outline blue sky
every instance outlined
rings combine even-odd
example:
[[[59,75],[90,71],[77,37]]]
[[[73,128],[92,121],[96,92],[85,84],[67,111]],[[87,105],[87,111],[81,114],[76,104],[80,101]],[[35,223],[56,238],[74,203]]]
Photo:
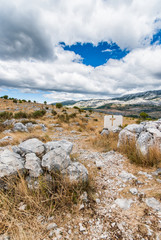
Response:
[[[79,1],[69,0],[49,0],[45,2],[42,0],[34,0],[30,3],[23,0],[6,0],[0,2],[1,13],[0,18],[1,25],[0,26],[0,95],[8,95],[12,97],[22,98],[34,100],[41,102],[47,101],[47,103],[73,99],[77,100],[95,98],[108,98],[120,96],[124,94],[144,91],[161,89],[161,19],[160,0],[149,0],[145,1],[141,0],[94,0],[83,0]]]

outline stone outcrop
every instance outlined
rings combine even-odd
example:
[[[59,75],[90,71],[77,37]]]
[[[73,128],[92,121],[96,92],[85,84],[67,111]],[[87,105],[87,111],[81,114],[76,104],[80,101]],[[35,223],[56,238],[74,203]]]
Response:
[[[0,158],[0,178],[6,177],[17,173],[20,169],[25,169],[28,174],[27,178],[29,182],[34,182],[37,180],[33,180],[43,174],[46,170],[51,177],[50,172],[57,171],[64,175],[68,176],[70,181],[81,181],[86,182],[88,179],[88,172],[86,168],[80,163],[76,162],[72,162],[70,158],[70,154],[72,150],[73,144],[65,140],[49,142],[45,144],[39,140],[35,138],[29,139],[16,146],[12,147],[12,151],[5,149],[1,151]]]
[[[133,124],[129,125],[122,130],[119,134],[119,136],[118,147],[119,147],[124,144],[131,141],[135,141],[137,150],[139,151],[145,156],[149,153],[149,149],[154,147],[161,151],[161,121],[160,119],[156,121],[146,121],[139,124]]]

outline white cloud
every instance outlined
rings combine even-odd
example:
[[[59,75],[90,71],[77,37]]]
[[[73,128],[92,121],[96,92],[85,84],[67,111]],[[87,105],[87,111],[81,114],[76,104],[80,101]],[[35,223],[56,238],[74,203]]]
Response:
[[[129,91],[151,90],[160,88],[161,72],[161,46],[156,46],[150,47],[149,44],[154,33],[161,28],[161,20],[160,0],[76,0],[34,0],[30,3],[23,0],[0,0],[0,7],[1,11],[0,20],[4,22],[0,26],[0,83],[2,87],[8,87],[19,88],[23,91],[29,91],[34,92],[38,90],[53,92],[44,96],[55,99],[55,92],[56,92],[59,99],[62,95],[64,99],[74,98],[76,99],[94,97],[100,98],[101,97],[123,94]],[[79,42],[83,43],[88,42],[92,42],[95,46],[101,41],[116,42],[122,49],[127,48],[132,50],[126,57],[120,60],[110,60],[105,64],[96,68],[84,65],[80,56],[75,54],[74,52],[64,51],[58,42],[64,42],[69,45]]]
[[[32,62],[22,61],[18,62],[14,61],[0,61],[0,81],[2,86],[14,87],[19,86],[20,89],[27,89],[48,91],[50,92],[55,91],[44,96],[54,100],[61,98],[62,100],[73,99],[77,99],[98,98],[123,94],[132,91],[139,91],[156,89],[160,88],[161,72],[161,46],[153,46],[142,49],[136,49],[129,53],[127,56],[120,60],[110,60],[104,65],[95,68],[88,66],[73,60],[79,59],[79,56],[69,51],[64,51],[59,45],[55,50],[57,59],[53,62],[46,62],[36,61]]]
[[[115,42],[122,48],[128,48],[130,49],[147,44],[147,39],[145,42],[145,37],[149,40],[157,29],[161,27],[161,22],[155,19],[161,19],[160,0],[113,0],[66,0],[33,0],[29,3],[24,0],[2,0],[0,3],[1,12],[6,16],[8,24],[12,24],[12,29],[18,25],[18,30],[24,31],[26,37],[25,44],[21,44],[22,39],[19,40],[22,47],[26,49],[26,41],[30,41],[30,50],[33,56],[36,56],[38,49],[36,52],[32,52],[32,47],[38,41],[34,33],[36,32],[40,36],[41,31],[41,37],[39,37],[39,43],[44,50],[49,54],[50,47],[42,43],[42,41],[48,41],[48,45],[54,45],[62,41],[70,45],[76,42],[92,42],[96,44],[101,41]],[[35,36],[32,40],[28,30],[29,26],[34,29],[30,33]],[[44,53],[43,56],[47,56]]]

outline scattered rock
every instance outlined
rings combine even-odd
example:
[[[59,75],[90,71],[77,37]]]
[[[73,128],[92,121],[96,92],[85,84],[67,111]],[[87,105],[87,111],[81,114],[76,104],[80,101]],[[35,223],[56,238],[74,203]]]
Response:
[[[131,194],[136,195],[138,194],[138,190],[136,188],[132,188],[129,190]]]
[[[19,155],[7,149],[2,152],[1,151],[0,158],[0,178],[14,174],[18,173],[16,172],[23,169],[24,169],[24,159]]]
[[[118,206],[124,210],[126,210],[130,208],[132,203],[133,203],[133,200],[131,199],[116,199],[115,202]]]
[[[59,148],[55,148],[55,149],[48,152],[43,156],[42,161],[42,166],[45,167],[50,171],[52,170],[59,171],[63,170],[67,168],[71,162],[70,158],[68,154],[65,154],[67,153],[61,150],[63,149]]]
[[[123,179],[124,182],[126,182],[132,179],[138,180],[137,179],[137,177],[136,177],[132,174],[125,171],[122,171],[119,175],[119,177]]]
[[[42,156],[43,152],[44,154],[45,149],[44,145],[41,141],[36,138],[32,138],[32,139],[27,140],[18,145],[19,149],[25,154],[30,153],[34,153],[38,156]]]
[[[61,173],[65,175],[66,174],[68,175],[71,182],[74,181],[80,181],[87,182],[88,180],[88,172],[84,165],[78,162],[72,162],[67,168],[66,170],[62,171],[63,172]]]
[[[24,157],[26,157],[25,168],[29,170],[29,173],[30,177],[36,177],[41,176],[39,175],[43,172],[40,164],[40,160],[36,155],[35,153],[29,153]]]
[[[26,126],[20,122],[16,123],[15,122],[13,129],[14,132],[20,131],[21,132],[28,132],[28,130]]]
[[[161,211],[161,203],[153,197],[151,198],[147,198],[145,201],[148,206],[152,208],[156,211]]]
[[[101,135],[109,135],[109,130],[105,128],[104,128],[101,133]]]
[[[59,140],[61,141],[57,141],[47,142],[45,145],[46,151],[49,152],[51,150],[59,148],[63,151],[64,151],[68,154],[70,154],[72,150],[73,146],[73,143],[70,142],[65,140]]]
[[[48,224],[46,229],[49,231],[50,230],[56,229],[57,228],[57,224],[55,223],[51,223],[49,224]]]

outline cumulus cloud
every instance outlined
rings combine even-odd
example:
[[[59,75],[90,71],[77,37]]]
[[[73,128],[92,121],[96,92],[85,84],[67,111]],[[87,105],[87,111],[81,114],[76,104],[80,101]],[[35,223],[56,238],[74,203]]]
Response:
[[[46,97],[55,99],[55,92],[57,92],[57,96],[59,99],[60,93],[64,95],[64,99],[74,98],[76,99],[93,97],[98,98],[108,96],[113,96],[123,94],[135,89],[138,91],[156,89],[160,88],[161,72],[161,46],[156,45],[142,49],[138,49],[134,50],[121,60],[110,60],[105,64],[96,68],[84,65],[85,64],[79,62],[79,56],[72,52],[63,50],[63,48],[59,46],[55,49],[56,59],[54,62],[33,61],[29,62],[24,60],[19,62],[13,61],[8,62],[4,61],[0,61],[0,82],[1,86],[15,87],[17,86],[21,89],[25,88],[26,89],[49,91],[54,91],[54,93],[47,94]]]
[[[36,92],[37,90],[50,91],[46,96],[55,99],[55,92],[59,98],[59,93],[63,94],[64,99],[75,98],[84,98],[120,95],[132,91],[157,89],[160,85],[161,75],[161,47],[156,45],[150,47],[150,42],[153,36],[161,27],[161,19],[160,0],[149,0],[145,1],[137,0],[67,0],[33,0],[29,3],[24,0],[0,0],[0,7],[1,10],[0,19],[0,86],[5,87],[19,88],[21,91]],[[90,42],[96,45],[102,41],[113,42],[123,49],[129,49],[130,53],[121,60],[110,60],[103,65],[95,68],[83,64],[81,57],[73,52],[65,51],[59,43],[63,42],[69,46],[77,42],[85,43]]]

